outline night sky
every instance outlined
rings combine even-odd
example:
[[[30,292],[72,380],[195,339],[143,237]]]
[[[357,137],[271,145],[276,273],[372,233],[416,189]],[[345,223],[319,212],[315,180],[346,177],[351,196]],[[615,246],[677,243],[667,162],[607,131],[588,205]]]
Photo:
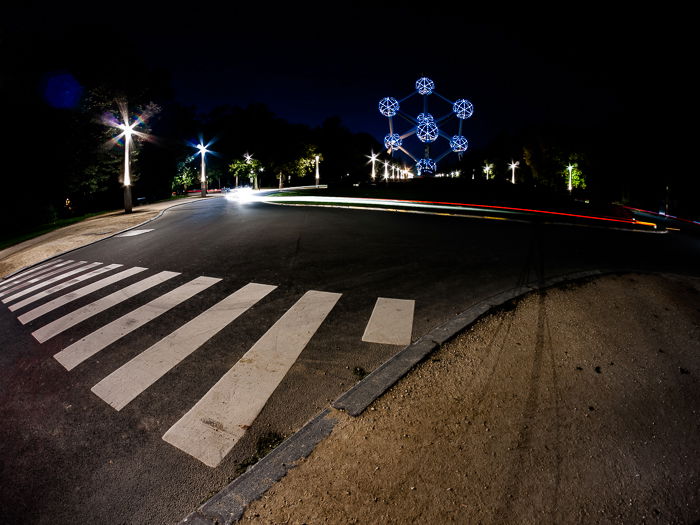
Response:
[[[600,13],[589,7],[587,12],[550,12],[542,19],[534,12],[501,23],[493,14],[484,21],[464,5],[438,10],[430,6],[419,10],[384,7],[358,7],[359,3],[289,4],[281,8],[268,3],[244,7],[234,2],[225,10],[204,4],[100,3],[29,2],[12,8],[3,23],[3,47],[17,39],[34,48],[26,51],[30,61],[51,52],[52,43],[73,42],[65,68],[99,68],[129,55],[169,77],[175,99],[204,113],[221,104],[238,106],[260,101],[288,121],[316,126],[329,116],[340,116],[344,124],[354,132],[368,132],[380,141],[387,132],[387,123],[377,110],[378,100],[386,96],[401,98],[411,93],[417,78],[427,75],[436,82],[436,91],[449,99],[467,98],[475,105],[475,113],[462,130],[474,147],[483,146],[500,133],[515,133],[530,126],[551,125],[571,126],[592,134],[605,133],[611,121],[629,121],[629,130],[617,139],[627,155],[639,146],[641,154],[666,159],[679,134],[680,112],[690,112],[686,99],[691,93],[692,57],[690,19],[682,13]],[[439,116],[450,108],[432,96],[430,111]],[[60,71],[60,60],[53,60],[50,65]],[[46,62],[37,59],[36,68],[46,67]]]

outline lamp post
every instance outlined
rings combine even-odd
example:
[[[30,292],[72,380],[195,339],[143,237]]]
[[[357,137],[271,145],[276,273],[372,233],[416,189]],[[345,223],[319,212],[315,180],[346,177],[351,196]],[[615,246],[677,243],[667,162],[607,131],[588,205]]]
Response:
[[[319,155],[316,155],[315,158],[316,167],[315,168],[315,174],[316,186],[319,186],[320,179],[319,170]]]
[[[488,180],[490,175],[491,175],[493,169],[491,164],[485,163],[483,170],[484,174],[485,172],[486,180]]]
[[[378,156],[372,152],[370,156],[369,156],[372,168],[371,172],[371,176],[372,182],[374,182],[376,178],[376,171],[375,164]]]
[[[519,165],[519,161],[511,161],[509,168],[511,169],[512,173],[511,183],[514,184],[515,184],[515,170]]]
[[[389,175],[388,170],[388,163],[386,160],[384,163],[384,169],[383,176],[384,180],[388,182]]]
[[[134,128],[138,122],[138,118],[134,123],[130,125],[126,123],[118,125],[119,129],[122,129],[125,138],[124,177],[123,181],[124,187],[124,203],[125,213],[132,213],[132,200],[130,174],[130,163],[129,161],[131,136]]]
[[[196,146],[201,156],[201,179],[200,177],[201,185],[201,197],[206,197],[207,193],[207,189],[205,169],[205,155],[210,151],[201,143]]]
[[[569,174],[568,186],[568,190],[571,194],[572,190],[572,175],[573,165],[569,164],[567,167]]]

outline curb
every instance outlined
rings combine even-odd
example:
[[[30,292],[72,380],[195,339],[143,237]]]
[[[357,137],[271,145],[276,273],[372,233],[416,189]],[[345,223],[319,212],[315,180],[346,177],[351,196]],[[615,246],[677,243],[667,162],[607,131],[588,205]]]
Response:
[[[620,274],[640,271],[621,269],[617,270],[595,270],[575,272],[550,278],[541,283],[528,283],[491,296],[475,304],[452,319],[435,328],[394,355],[331,403],[331,408],[345,411],[349,416],[357,417],[375,400],[386,392],[415,366],[431,353],[485,315],[515,299],[559,285],[611,274]],[[294,467],[296,462],[309,456],[317,444],[330,435],[337,422],[330,409],[326,408],[280,445],[181,521],[179,525],[232,525],[239,521],[248,505],[259,498]]]
[[[114,237],[130,230],[138,228],[151,222],[161,217],[166,211],[178,206],[189,204],[193,202],[203,202],[198,200],[193,201],[180,202],[161,210],[157,215],[138,224],[114,233],[103,238],[92,241],[85,244],[65,251],[46,258],[19,269],[7,275],[0,280],[1,282],[29,269],[58,257],[64,256],[72,252],[92,245],[107,239]]]

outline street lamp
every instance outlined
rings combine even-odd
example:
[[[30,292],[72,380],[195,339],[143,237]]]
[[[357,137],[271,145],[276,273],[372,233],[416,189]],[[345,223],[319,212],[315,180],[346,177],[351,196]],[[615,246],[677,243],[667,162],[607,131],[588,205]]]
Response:
[[[196,146],[201,156],[201,197],[206,197],[207,193],[207,189],[205,169],[205,156],[209,151],[201,142]]]
[[[129,159],[130,149],[129,147],[133,130],[139,121],[137,118],[131,125],[126,123],[117,125],[119,129],[122,129],[125,140],[124,177],[123,184],[124,182],[124,203],[125,213],[132,213],[132,198],[131,191],[130,170]]]
[[[319,170],[319,155],[316,155],[315,158],[316,167],[315,170],[315,174],[316,186],[319,186],[320,179]]]
[[[371,178],[373,182],[375,181],[376,177],[376,172],[375,163],[377,159],[378,155],[373,152],[372,152],[370,156],[369,156],[372,167],[371,174]]]
[[[389,174],[388,171],[388,163],[386,160],[384,163],[384,168],[383,177],[385,181],[388,181]]]
[[[571,194],[572,190],[572,175],[573,165],[571,164],[570,163],[567,167],[569,173],[568,190]]]
[[[485,163],[483,170],[486,176],[486,180],[488,180],[490,175],[491,175],[493,169],[493,165],[491,164]]]
[[[519,165],[519,161],[511,161],[511,163],[509,166],[512,172],[512,178],[511,180],[512,184],[515,184],[515,170]]]

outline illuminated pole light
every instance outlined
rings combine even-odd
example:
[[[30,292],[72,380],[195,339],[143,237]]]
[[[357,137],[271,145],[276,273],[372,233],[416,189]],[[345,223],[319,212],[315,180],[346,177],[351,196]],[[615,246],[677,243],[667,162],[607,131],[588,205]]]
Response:
[[[315,170],[315,174],[316,186],[319,186],[320,179],[319,168],[319,155],[316,155],[315,158],[316,165]]]
[[[568,191],[571,192],[572,192],[572,173],[573,167],[570,163],[567,167],[569,174],[568,187]]]
[[[132,213],[132,200],[130,174],[130,148],[129,148],[131,140],[132,132],[138,122],[138,118],[134,123],[130,125],[125,123],[118,126],[123,132],[125,139],[124,179],[123,181],[124,185],[124,203],[125,213]]]
[[[512,173],[511,183],[515,185],[515,169],[520,166],[519,165],[519,161],[511,161],[510,166],[509,164],[509,169],[511,169]]]
[[[388,181],[389,176],[388,167],[388,163],[386,160],[384,163],[384,168],[383,177],[385,181]]]
[[[370,156],[367,158],[370,158],[370,162],[372,167],[371,172],[371,176],[372,182],[374,182],[376,178],[376,169],[375,164],[378,156],[372,152]]]
[[[201,185],[201,197],[206,197],[207,193],[206,175],[205,160],[205,155],[210,151],[201,143],[196,146],[201,156],[201,175],[200,179]]]
[[[486,163],[483,168],[483,173],[485,173],[486,179],[487,181],[489,178],[489,177],[492,173],[493,169],[493,165],[491,164]]]

